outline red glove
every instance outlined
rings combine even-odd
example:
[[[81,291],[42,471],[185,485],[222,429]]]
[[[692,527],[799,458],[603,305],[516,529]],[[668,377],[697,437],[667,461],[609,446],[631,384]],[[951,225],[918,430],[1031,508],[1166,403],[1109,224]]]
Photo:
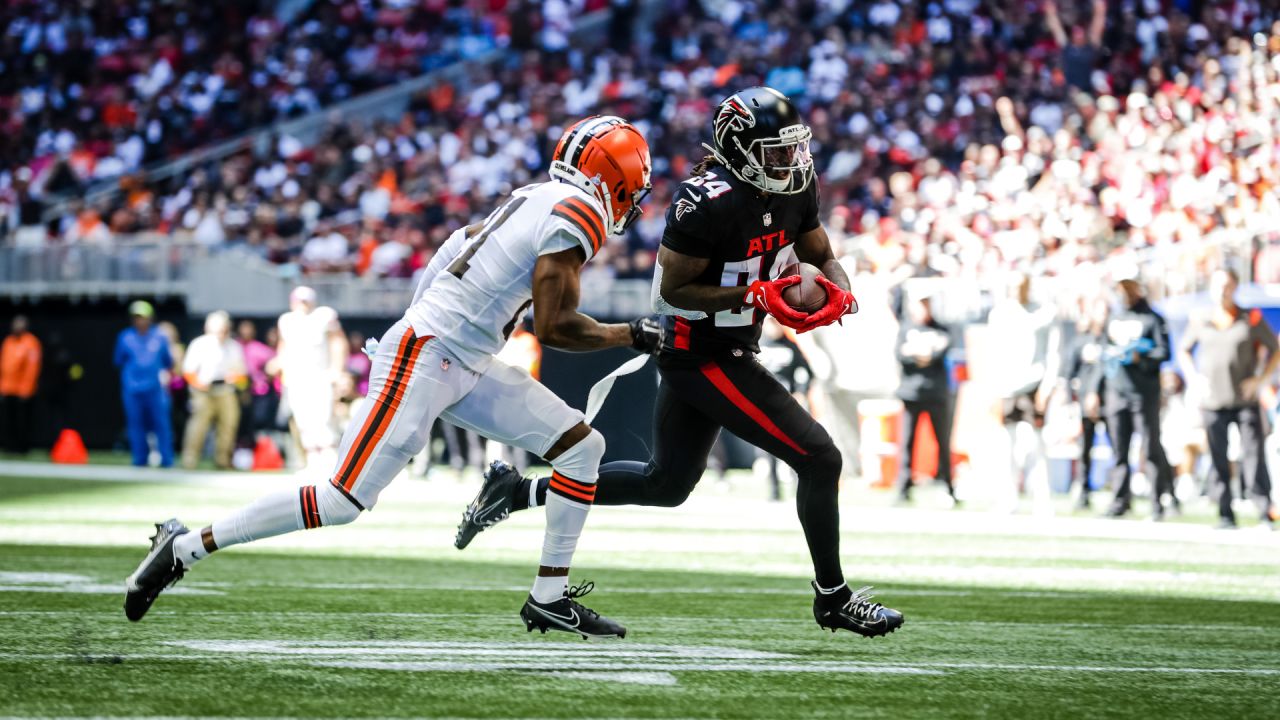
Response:
[[[782,298],[783,290],[801,282],[801,278],[797,275],[769,281],[758,280],[750,284],[743,298],[743,304],[752,306],[774,317],[782,324],[797,330],[809,321],[809,315],[793,308]]]
[[[818,276],[815,281],[827,291],[827,302],[825,306],[814,313],[798,328],[798,332],[806,332],[839,321],[844,315],[857,313],[858,307],[856,299],[852,293],[843,289],[823,276]]]

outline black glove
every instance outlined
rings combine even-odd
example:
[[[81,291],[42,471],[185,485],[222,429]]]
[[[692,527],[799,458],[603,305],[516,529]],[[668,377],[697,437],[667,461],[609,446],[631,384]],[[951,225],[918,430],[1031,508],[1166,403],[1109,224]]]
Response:
[[[649,354],[655,354],[661,345],[663,338],[663,331],[661,325],[654,319],[650,317],[642,317],[628,322],[632,338],[632,348],[642,353]]]

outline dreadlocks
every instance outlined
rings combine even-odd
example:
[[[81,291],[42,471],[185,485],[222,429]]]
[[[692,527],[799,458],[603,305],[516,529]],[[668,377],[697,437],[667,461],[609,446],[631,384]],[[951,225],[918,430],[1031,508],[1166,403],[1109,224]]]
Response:
[[[708,154],[694,165],[691,171],[691,177],[697,177],[703,175],[714,165],[719,165],[720,163],[714,155]]]

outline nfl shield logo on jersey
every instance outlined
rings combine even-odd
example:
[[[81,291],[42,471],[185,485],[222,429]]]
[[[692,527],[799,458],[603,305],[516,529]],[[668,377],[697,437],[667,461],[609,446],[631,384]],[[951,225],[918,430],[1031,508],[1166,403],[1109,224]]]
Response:
[[[442,358],[440,362],[440,366],[443,371],[448,371],[451,365],[450,359],[446,358]]]
[[[765,213],[762,219],[763,225],[767,227],[771,225],[772,221],[772,217],[771,213]]]

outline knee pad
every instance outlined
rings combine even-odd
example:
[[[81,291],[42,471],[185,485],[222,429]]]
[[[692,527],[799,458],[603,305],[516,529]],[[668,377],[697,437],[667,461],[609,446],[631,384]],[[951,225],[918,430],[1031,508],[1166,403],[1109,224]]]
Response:
[[[316,486],[314,497],[317,512],[321,526],[339,525],[353,522],[360,514],[361,510],[341,491],[332,484],[326,482]],[[306,510],[304,505],[304,515],[306,515]]]
[[[602,434],[592,428],[588,435],[551,461],[552,468],[565,476],[583,483],[594,484],[598,476],[599,466],[605,451],[606,444]]]

